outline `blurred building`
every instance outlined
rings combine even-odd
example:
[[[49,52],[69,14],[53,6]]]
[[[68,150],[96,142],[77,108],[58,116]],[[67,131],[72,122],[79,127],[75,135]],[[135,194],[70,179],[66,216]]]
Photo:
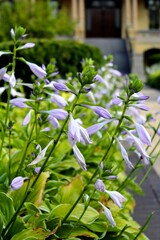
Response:
[[[114,49],[121,52],[122,46],[125,44],[128,56],[128,60],[131,64],[132,70],[137,72],[140,76],[143,75],[143,69],[144,53],[150,49],[154,49],[160,48],[160,0],[60,0],[59,2],[61,7],[68,9],[68,13],[75,22],[77,23],[75,31],[74,37],[78,39],[83,39],[88,42],[92,43],[96,45],[101,44],[104,51],[105,52],[104,48],[108,49],[106,53],[109,53],[109,49],[114,55]],[[118,61],[123,61],[124,55],[120,56]],[[120,46],[119,50],[118,49],[118,43]]]

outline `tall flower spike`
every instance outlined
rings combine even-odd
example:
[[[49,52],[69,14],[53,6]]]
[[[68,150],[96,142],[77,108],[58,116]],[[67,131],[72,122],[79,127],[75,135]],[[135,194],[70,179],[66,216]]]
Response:
[[[112,226],[113,227],[117,226],[116,225],[116,224],[113,218],[111,211],[105,206],[100,202],[98,202],[102,207],[104,211],[104,213],[106,217]]]

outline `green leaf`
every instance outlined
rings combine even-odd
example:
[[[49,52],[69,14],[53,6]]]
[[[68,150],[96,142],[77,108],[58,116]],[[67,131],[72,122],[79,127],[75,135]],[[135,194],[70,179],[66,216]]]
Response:
[[[0,209],[1,220],[2,222],[2,218],[3,220],[4,225],[5,225],[9,222],[15,211],[13,206],[13,202],[11,198],[6,195],[5,193],[1,192],[0,193]],[[3,223],[0,223],[0,224],[1,225]]]
[[[72,206],[72,204],[61,204],[57,206],[51,211],[51,213],[49,217],[49,221],[50,221],[57,218],[63,219],[67,213],[68,213]],[[80,221],[81,223],[86,224],[90,224],[96,220],[99,216],[99,213],[93,208],[89,206],[85,212],[83,216]],[[80,217],[83,212],[85,207],[84,204],[77,204],[77,205],[74,210],[73,210],[68,218],[69,221],[77,221]]]
[[[34,230],[30,228],[29,228],[27,229],[26,229],[14,235],[11,239],[12,240],[35,240],[39,239],[39,240],[43,239],[41,240],[47,239],[45,238],[49,236],[49,232],[45,232],[41,229],[36,229]]]
[[[58,195],[59,197],[59,201],[62,203],[70,203],[70,204],[75,202],[81,193],[83,189],[83,183],[81,178],[78,174],[70,183],[64,186],[62,186],[62,187],[59,191]]]

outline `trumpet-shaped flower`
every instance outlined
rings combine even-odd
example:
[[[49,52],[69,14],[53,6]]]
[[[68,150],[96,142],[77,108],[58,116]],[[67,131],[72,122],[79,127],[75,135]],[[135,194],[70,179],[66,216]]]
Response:
[[[131,162],[128,157],[128,155],[125,149],[121,143],[117,140],[118,144],[119,145],[122,156],[126,163],[129,168],[134,168],[133,164]]]
[[[73,151],[76,159],[81,168],[85,171],[87,171],[86,165],[84,157],[76,145],[76,143],[73,147]]]
[[[66,100],[61,96],[57,94],[52,94],[51,97],[51,101],[58,105],[58,106],[63,108],[64,107],[68,104]]]
[[[30,110],[25,117],[23,121],[22,126],[24,126],[28,125],[31,119],[31,111],[33,110]]]
[[[81,126],[73,117],[71,113],[70,114],[70,119],[68,127],[68,139],[71,145],[73,146],[77,142],[81,142],[83,144],[90,144],[91,142],[89,135],[86,129]]]
[[[105,190],[105,191],[110,197],[119,208],[122,208],[122,204],[126,199],[124,196],[117,191],[113,191]]]
[[[64,92],[72,91],[63,83],[53,82],[53,85],[57,90],[62,91],[66,91]]]
[[[113,120],[109,119],[107,120],[106,120],[102,122],[95,124],[91,126],[86,129],[89,135],[92,135],[97,132],[101,129],[107,124]]]
[[[136,129],[136,130],[141,141],[146,144],[150,146],[151,146],[151,138],[149,134],[143,125],[139,124],[140,123],[135,123]]]
[[[28,101],[33,101],[25,98],[15,98],[11,100],[10,99],[10,103],[15,106],[21,108],[31,108],[26,104],[24,103]]]
[[[95,106],[83,105],[84,106],[91,109],[99,116],[106,119],[111,118],[112,118],[112,116],[108,111],[108,110],[104,108],[99,106]]]
[[[116,225],[116,224],[113,218],[111,211],[105,206],[100,202],[99,203],[102,207],[104,211],[104,213],[106,217],[112,226],[113,227],[117,226]]]
[[[54,117],[59,120],[63,120],[66,119],[67,115],[68,117],[68,112],[62,109],[52,109],[54,110],[47,111],[45,112],[50,113],[48,114]]]
[[[8,68],[4,67],[0,69],[0,80],[4,78],[3,77],[5,74],[7,70],[7,69]]]
[[[117,206],[121,208],[122,206],[122,204],[126,199],[124,196],[117,191],[112,191],[106,190],[106,187],[102,180],[98,179],[95,184],[96,191],[97,190],[101,192],[106,192],[114,202]]]
[[[42,79],[42,78],[46,77],[46,73],[44,69],[33,63],[26,61],[26,63],[34,74],[39,78]]]
[[[43,160],[43,159],[45,156],[46,152],[49,147],[53,142],[53,140],[51,140],[46,147],[42,150],[40,152],[36,158],[29,164],[27,165],[29,166],[34,165],[38,163],[42,160]]]
[[[18,50],[25,49],[27,48],[31,48],[35,46],[35,44],[33,43],[27,43],[22,46],[18,47],[17,51]]]
[[[50,116],[49,114],[48,119],[53,128],[58,129],[56,128],[60,128],[60,125],[57,119],[51,115]]]

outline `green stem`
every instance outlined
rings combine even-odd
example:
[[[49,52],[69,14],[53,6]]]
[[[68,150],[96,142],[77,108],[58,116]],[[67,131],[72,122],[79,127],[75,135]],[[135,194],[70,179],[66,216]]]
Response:
[[[42,166],[39,172],[35,178],[32,184],[29,188],[24,198],[19,207],[4,230],[3,231],[3,235],[1,236],[5,236],[5,234],[15,222],[18,214],[23,206],[29,195],[30,195],[31,189],[33,189],[36,183],[42,172],[45,168],[47,164],[50,157],[58,143],[66,125],[69,119],[69,115],[68,115],[63,125],[59,134],[54,142],[54,143],[51,149]],[[76,104],[79,98],[82,87],[81,88],[77,97],[75,100],[74,104],[72,106],[70,111],[73,112],[73,111],[76,106]],[[25,150],[25,155],[24,153],[21,163],[22,166],[25,158],[24,156],[25,156],[27,150]],[[33,127],[32,130],[33,132]],[[30,135],[31,137],[31,134]]]
[[[88,187],[93,180],[97,174],[99,170],[99,165],[98,165],[95,171],[90,179],[84,187],[81,193],[77,199],[68,212],[64,218],[63,217],[62,224],[68,219],[68,218],[80,200]],[[128,97],[123,109],[121,117],[117,126],[113,135],[110,143],[105,154],[104,155],[101,160],[100,163],[104,162],[110,150],[112,145],[115,138],[118,134],[119,130],[119,128],[123,120],[124,116],[125,113],[128,105],[129,97]]]
[[[19,173],[23,167],[23,166],[27,152],[29,144],[30,144],[32,135],[33,133],[34,128],[34,124],[33,124],[31,129],[30,134],[27,140],[24,150],[22,158],[17,171],[16,174],[17,177]]]

